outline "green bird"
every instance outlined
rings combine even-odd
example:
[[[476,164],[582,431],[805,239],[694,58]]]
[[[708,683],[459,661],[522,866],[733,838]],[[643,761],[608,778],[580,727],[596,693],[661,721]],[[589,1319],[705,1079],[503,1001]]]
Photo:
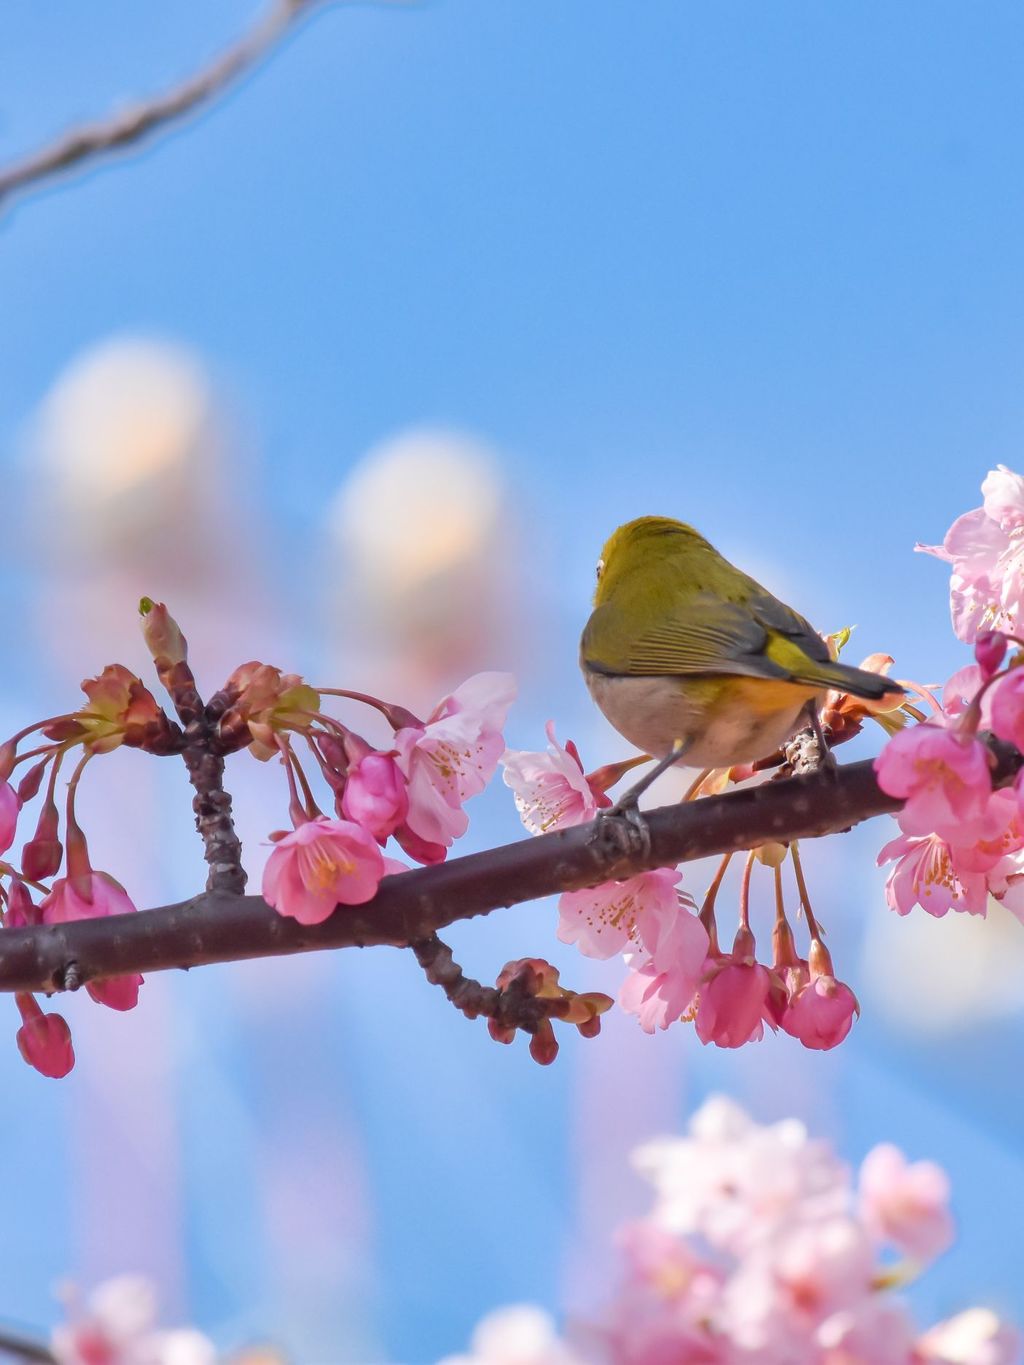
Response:
[[[593,611],[582,634],[579,662],[592,698],[617,731],[650,756],[708,769],[752,762],[776,752],[829,688],[873,701],[904,690],[888,678],[831,660],[826,643],[808,621],[727,560],[693,528],[670,518],[647,516],[620,526],[606,542],[599,564]]]

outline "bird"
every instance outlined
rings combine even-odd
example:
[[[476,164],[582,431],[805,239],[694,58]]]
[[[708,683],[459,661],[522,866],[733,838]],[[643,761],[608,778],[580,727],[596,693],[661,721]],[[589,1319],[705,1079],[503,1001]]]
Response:
[[[693,527],[665,516],[643,516],[622,525],[606,541],[598,566],[592,612],[581,635],[580,663],[589,693],[612,726],[632,744],[661,763],[642,785],[676,761],[698,768],[722,768],[754,763],[775,753],[793,733],[804,713],[817,728],[817,707],[829,688],[875,702],[904,690],[889,678],[833,660],[826,642],[806,619],[728,561]]]

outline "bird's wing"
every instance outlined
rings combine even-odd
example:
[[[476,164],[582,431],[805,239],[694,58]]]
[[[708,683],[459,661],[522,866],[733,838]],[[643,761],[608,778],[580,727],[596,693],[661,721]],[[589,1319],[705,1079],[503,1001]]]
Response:
[[[595,609],[584,633],[581,652],[584,662],[597,671],[642,676],[696,674],[727,674],[783,679],[790,676],[788,669],[772,661],[765,653],[774,623],[762,623],[747,605],[731,603],[718,598],[696,598],[661,617],[657,625],[631,640],[616,628],[617,605],[611,601]],[[613,640],[618,647],[608,647]]]

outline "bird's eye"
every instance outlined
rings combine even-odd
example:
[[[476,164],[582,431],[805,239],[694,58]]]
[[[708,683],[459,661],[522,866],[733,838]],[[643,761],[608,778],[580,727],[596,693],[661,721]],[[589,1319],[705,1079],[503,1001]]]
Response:
[[[596,579],[600,581],[605,565],[603,558],[598,560],[595,571]]]

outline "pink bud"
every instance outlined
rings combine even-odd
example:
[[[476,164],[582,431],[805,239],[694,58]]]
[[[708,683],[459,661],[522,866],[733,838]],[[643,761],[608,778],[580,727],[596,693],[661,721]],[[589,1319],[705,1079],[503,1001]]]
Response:
[[[749,1041],[759,1040],[763,1035],[763,1022],[767,1011],[771,979],[766,968],[753,962],[737,962],[726,959],[725,963],[700,990],[698,1008],[695,1020],[696,1031],[702,1042],[728,1048],[737,1048]]]
[[[20,807],[19,799],[13,788],[5,781],[1,781],[0,786],[0,853],[6,852],[14,841]]]
[[[142,597],[139,606],[144,639],[153,659],[171,665],[187,662],[187,642],[176,622],[170,615],[165,604],[152,602],[148,597]]]
[[[503,1025],[493,1018],[488,1020],[488,1030],[491,1037],[494,1041],[504,1044],[511,1044],[514,1040],[516,1032],[515,1027]]]
[[[42,921],[39,909],[32,900],[30,892],[22,881],[15,879],[10,886],[4,922],[6,928],[19,928],[37,924]]]
[[[409,806],[407,787],[404,776],[393,758],[383,753],[370,753],[361,759],[350,770],[344,788],[341,803],[343,816],[364,828],[382,844],[405,821]]]
[[[983,676],[986,680],[994,675],[1001,665],[1007,651],[1008,641],[1005,635],[997,631],[987,631],[978,635],[975,641],[975,657]]]
[[[19,993],[14,997],[24,1022],[17,1033],[17,1043],[24,1060],[43,1075],[53,1078],[61,1078],[69,1073],[75,1061],[70,1030],[64,1018],[58,1014],[44,1014],[32,995]]]
[[[44,880],[56,874],[60,867],[63,855],[63,848],[58,837],[59,817],[57,809],[52,799],[44,803],[34,835],[24,846],[22,853],[22,871],[27,878],[34,881]]]
[[[23,804],[32,800],[38,793],[49,758],[43,758],[33,765],[25,772],[20,781],[17,790],[19,801]]]
[[[809,983],[792,1000],[780,1020],[782,1028],[806,1047],[817,1050],[829,1050],[843,1041],[849,1032],[855,1015],[859,1013],[859,1005],[851,989],[831,975],[814,975]]]
[[[86,990],[93,1000],[117,1011],[126,1011],[135,1007],[138,1002],[139,989],[145,979],[136,973],[92,980],[86,983]]]
[[[446,860],[448,849],[443,845],[434,843],[422,838],[406,825],[400,825],[394,832],[394,837],[406,854],[417,862],[426,865],[434,865]]]

